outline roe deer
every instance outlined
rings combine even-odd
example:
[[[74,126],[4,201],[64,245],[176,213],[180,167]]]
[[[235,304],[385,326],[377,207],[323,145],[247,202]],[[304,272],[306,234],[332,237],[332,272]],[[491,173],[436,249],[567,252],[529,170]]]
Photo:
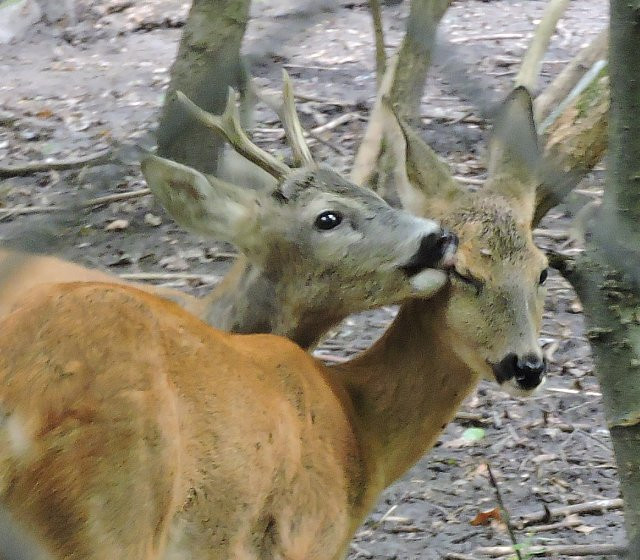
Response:
[[[349,540],[384,488],[405,472],[433,443],[482,375],[526,394],[542,381],[544,365],[536,338],[542,305],[545,259],[531,240],[530,220],[534,210],[532,182],[520,152],[493,144],[492,180],[484,192],[470,194],[444,180],[437,192],[422,181],[421,165],[438,163],[419,137],[403,125],[407,166],[401,191],[421,211],[434,209],[461,234],[461,253],[450,285],[430,299],[406,302],[386,334],[360,357],[329,369],[285,339],[268,335],[235,336],[207,327],[174,304],[129,287],[99,284],[70,284],[43,288],[3,321],[0,343],[0,501],[18,521],[39,536],[53,558],[204,559],[239,559],[338,560],[346,554]],[[507,101],[507,126],[531,125],[518,114],[531,110],[527,92],[518,89]]]
[[[328,167],[315,164],[305,143],[296,114],[290,81],[286,75],[281,115],[296,161],[304,167],[292,170],[250,142],[240,127],[234,96],[230,94],[226,110],[221,118],[208,114],[179,94],[182,103],[195,118],[225,135],[237,151],[271,174],[278,181],[274,187],[261,190],[238,187],[162,158],[149,156],[142,163],[143,172],[152,191],[178,223],[194,232],[233,243],[243,254],[222,283],[208,295],[199,299],[175,290],[138,286],[174,300],[210,324],[224,330],[242,333],[272,333],[285,336],[306,348],[315,344],[322,334],[349,314],[402,300],[423,292],[421,271],[434,264],[432,257],[447,237],[436,223],[392,208],[372,191],[355,185]],[[49,257],[32,257],[25,260],[18,272],[0,293],[0,317],[37,283],[61,281],[115,281],[110,275]],[[0,251],[0,265],[13,254]]]

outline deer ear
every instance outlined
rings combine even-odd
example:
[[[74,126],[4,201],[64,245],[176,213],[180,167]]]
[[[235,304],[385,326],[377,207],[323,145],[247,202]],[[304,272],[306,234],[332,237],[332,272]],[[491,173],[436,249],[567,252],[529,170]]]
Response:
[[[486,187],[518,202],[517,207],[530,218],[533,216],[538,170],[541,155],[538,143],[538,137],[534,120],[531,95],[525,87],[519,86],[512,91],[506,99],[494,125],[489,146],[489,179]]]
[[[463,192],[452,176],[448,167],[415,131],[396,114],[388,100],[382,99],[382,107],[385,117],[385,136],[386,144],[393,156],[393,178],[400,199],[404,208],[417,215],[430,217],[439,214],[440,202],[446,202],[447,207],[453,199]]]
[[[141,161],[142,172],[150,189],[173,219],[186,229],[195,233],[234,243],[241,251],[251,247],[259,236],[259,223],[262,194],[252,190],[239,187],[210,176],[206,177],[196,170],[178,163],[150,154]]]

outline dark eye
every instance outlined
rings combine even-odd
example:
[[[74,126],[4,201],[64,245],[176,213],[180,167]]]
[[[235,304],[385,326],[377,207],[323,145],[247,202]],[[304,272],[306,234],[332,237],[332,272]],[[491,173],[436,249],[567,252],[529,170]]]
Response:
[[[452,275],[463,283],[475,289],[477,296],[481,293],[484,283],[480,280],[469,275],[460,273],[455,268],[451,272]]]
[[[548,269],[544,269],[540,274],[539,280],[539,284],[542,285],[544,284],[548,276]]]
[[[334,228],[338,226],[342,221],[342,216],[339,212],[333,211],[325,211],[320,214],[316,218],[314,223],[315,227],[321,230],[329,230]]]

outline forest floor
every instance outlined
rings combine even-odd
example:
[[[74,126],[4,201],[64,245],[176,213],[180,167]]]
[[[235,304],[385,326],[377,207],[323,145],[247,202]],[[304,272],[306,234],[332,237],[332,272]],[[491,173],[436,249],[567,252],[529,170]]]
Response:
[[[564,506],[620,498],[616,471],[580,307],[571,288],[556,274],[550,276],[541,340],[551,366],[547,385],[535,396],[524,400],[509,397],[484,381],[462,407],[462,415],[447,427],[437,446],[385,494],[354,540],[349,558],[403,559],[486,558],[480,548],[511,543],[503,521],[477,525],[479,513],[496,509],[496,492],[486,472],[489,464],[512,520]],[[0,166],[87,156],[119,143],[148,143],[155,125],[189,3],[178,0],[78,2],[77,20],[58,25],[37,24],[0,52]],[[134,191],[145,186],[136,164],[119,162],[72,171],[51,171],[0,180],[0,240],[32,240],[34,229],[56,231],[55,251],[67,258],[117,274],[136,273],[195,274],[203,277],[186,279],[168,275],[166,283],[202,295],[228,269],[230,247],[194,238],[172,222],[150,196],[95,206],[71,220],[55,221],[56,212],[43,213],[43,207],[61,205],[73,198]],[[259,86],[277,90],[282,65],[291,73],[297,92],[316,100],[298,102],[304,125],[311,129],[347,117],[321,134],[328,144],[312,145],[317,158],[347,172],[366,123],[375,88],[372,35],[366,0],[314,2],[305,14],[299,2],[266,0],[257,3],[245,46]],[[463,97],[470,89],[437,62],[430,73],[422,109],[424,138],[449,162],[458,177],[484,179],[488,124],[476,108],[508,91],[525,48],[546,2],[531,0],[462,1],[454,2],[440,28],[447,52],[469,68],[468,75],[484,99]],[[514,531],[526,559],[536,546],[624,543],[621,510],[615,501],[612,509],[540,518],[535,526]],[[574,0],[558,29],[544,63],[542,77],[545,84],[607,24],[607,3],[600,0]],[[368,346],[392,319],[395,309],[384,309],[347,319],[317,350],[321,353],[348,357]],[[579,203],[602,194],[603,169],[588,177],[570,203],[551,212],[535,237],[543,248],[566,246],[568,219]],[[260,106],[256,107],[254,139],[274,152],[286,152],[276,117]],[[402,38],[408,2],[384,7],[387,45],[396,46]],[[546,557],[562,559],[581,555],[549,553]]]

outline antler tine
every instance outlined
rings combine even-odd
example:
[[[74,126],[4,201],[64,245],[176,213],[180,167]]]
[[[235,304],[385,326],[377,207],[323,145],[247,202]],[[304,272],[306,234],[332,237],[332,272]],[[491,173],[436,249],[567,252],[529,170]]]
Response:
[[[230,87],[225,109],[222,115],[218,116],[203,110],[194,103],[182,91],[176,91],[176,97],[188,113],[203,125],[213,129],[224,136],[237,152],[267,172],[279,181],[290,172],[290,168],[254,144],[248,137],[241,126],[238,110],[235,101],[235,91]]]
[[[278,107],[278,114],[283,125],[288,140],[293,153],[294,160],[298,166],[303,166],[312,165],[315,163],[308,146],[304,138],[303,129],[300,122],[296,108],[292,83],[288,73],[284,69],[282,70],[283,80],[282,104]]]

